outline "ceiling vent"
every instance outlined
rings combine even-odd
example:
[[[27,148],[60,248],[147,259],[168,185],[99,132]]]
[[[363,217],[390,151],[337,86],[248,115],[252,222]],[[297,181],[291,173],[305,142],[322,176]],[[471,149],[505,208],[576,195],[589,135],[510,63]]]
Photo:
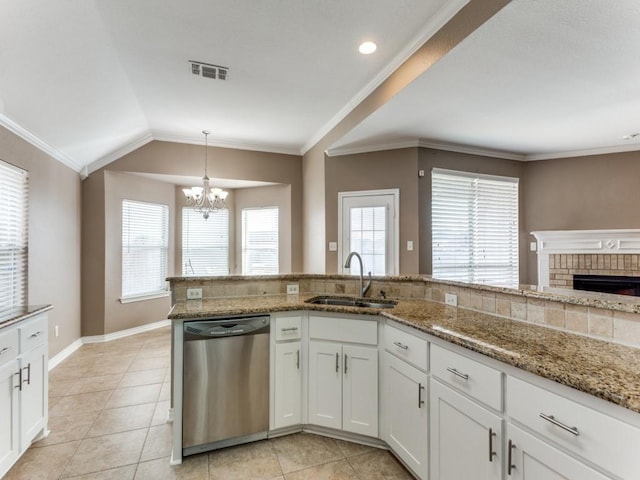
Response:
[[[195,75],[200,76],[211,79],[226,80],[228,74],[229,68],[227,67],[201,62],[189,60],[191,67],[191,73]]]

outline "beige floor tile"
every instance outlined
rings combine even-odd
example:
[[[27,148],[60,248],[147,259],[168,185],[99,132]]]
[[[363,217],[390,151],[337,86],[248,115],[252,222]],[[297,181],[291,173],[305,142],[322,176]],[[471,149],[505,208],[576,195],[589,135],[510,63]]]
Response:
[[[302,433],[277,438],[272,441],[284,474],[322,464],[340,460],[345,458],[334,440],[330,438]]]
[[[374,447],[336,439],[335,441],[338,447],[345,457],[350,457],[359,455],[373,451],[378,450]]]
[[[72,477],[72,480],[133,480],[136,471],[137,465],[129,465],[126,466],[83,475]],[[155,480],[161,480],[160,478]]]
[[[135,358],[135,353],[127,354],[114,353],[116,354],[106,354],[98,361],[97,361],[86,370],[86,374],[95,376],[111,374],[126,373]]]
[[[413,480],[414,477],[387,451],[381,450],[376,451],[349,458],[349,462],[359,477],[368,480]]]
[[[169,382],[164,382],[162,385],[158,401],[165,401],[170,400],[171,396],[171,383]]]
[[[183,459],[182,465],[170,466],[170,459],[168,457],[147,462],[141,462],[138,466],[134,480],[208,480],[209,471],[207,454],[201,454],[187,457]]]
[[[136,358],[144,358],[155,357],[170,356],[171,349],[169,341],[164,341],[161,343],[146,344],[138,354]]]
[[[106,408],[114,408],[139,404],[149,403],[153,403],[157,402],[161,388],[161,384],[153,384],[151,385],[147,385],[117,389],[113,393],[106,406]]]
[[[227,464],[242,462],[246,462],[254,458],[266,458],[272,456],[275,452],[273,445],[271,441],[264,440],[226,448],[214,451],[209,453],[209,463],[211,468]]]
[[[136,358],[132,363],[129,368],[130,372],[163,368],[166,368],[170,366],[170,356],[163,355],[158,357],[140,358]]]
[[[79,446],[81,442],[78,441],[36,448],[29,448],[20,459],[7,474],[3,480],[57,480],[62,473],[67,463]]]
[[[84,439],[64,471],[62,478],[97,472],[127,465],[136,464],[139,460],[148,429],[141,429],[126,432]]]
[[[143,404],[102,410],[95,422],[87,433],[86,437],[93,437],[149,427],[156,405],[155,403]]]
[[[101,391],[61,397],[53,407],[49,409],[49,417],[63,416],[99,411],[102,410],[111,396],[112,391]]]
[[[170,401],[161,401],[157,402],[153,417],[152,416],[151,426],[155,426],[160,425],[167,423],[169,413],[170,405]]]
[[[154,426],[149,429],[141,457],[140,461],[147,461],[170,456],[172,451],[173,429],[173,424],[163,424],[165,425]]]
[[[90,412],[66,416],[49,418],[48,427],[50,431],[48,436],[34,444],[37,447],[62,443],[78,440],[82,440],[86,435],[98,416],[100,412]]]
[[[48,393],[50,398],[55,397],[60,397],[64,395],[70,387],[74,384],[75,380],[73,379],[52,381],[50,378],[49,383],[49,389]]]
[[[164,368],[159,369],[147,370],[126,373],[117,387],[122,388],[137,386],[160,383],[163,383],[166,373]]]
[[[359,478],[347,460],[336,461],[338,462],[333,462],[286,474],[285,477],[286,480],[358,480]]]
[[[213,466],[210,463],[209,472],[209,480],[268,480],[283,473],[275,453],[272,454],[249,458],[245,461],[241,461]]]
[[[120,382],[124,374],[109,374],[111,375],[91,376],[76,380],[68,389],[65,395],[70,395],[109,390],[114,390]]]

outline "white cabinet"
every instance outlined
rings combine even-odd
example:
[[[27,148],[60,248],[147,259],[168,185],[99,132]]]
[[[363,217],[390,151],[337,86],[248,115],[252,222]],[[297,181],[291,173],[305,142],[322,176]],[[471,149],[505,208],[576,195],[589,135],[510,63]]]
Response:
[[[592,469],[584,464],[547,443],[510,424],[507,428],[508,438],[506,457],[507,479],[512,480],[607,480],[611,478]],[[624,477],[630,480],[635,477]]]
[[[20,453],[19,442],[19,432],[18,428],[19,424],[18,391],[18,376],[19,362],[16,359],[6,362],[0,366],[0,418],[2,418],[2,426],[0,429],[0,478],[13,464],[17,459]]]
[[[31,442],[45,426],[47,417],[47,393],[48,389],[47,380],[47,345],[45,344],[23,354],[20,361],[22,376],[22,384],[20,410],[20,427],[21,449],[24,450],[29,447]]]
[[[385,397],[386,441],[396,454],[422,479],[428,479],[428,409],[427,402],[428,396],[427,387],[428,377],[425,373],[386,352],[385,357]],[[426,367],[426,348],[424,352]]]
[[[301,358],[301,341],[296,341],[287,343],[279,343],[275,345],[275,366],[274,373],[275,377],[274,382],[275,395],[274,410],[274,423],[273,428],[281,428],[301,424],[302,420],[302,381]]]
[[[431,480],[460,479],[489,480],[498,480],[502,478],[502,419],[496,415],[436,380],[431,382],[430,401],[431,425]]]

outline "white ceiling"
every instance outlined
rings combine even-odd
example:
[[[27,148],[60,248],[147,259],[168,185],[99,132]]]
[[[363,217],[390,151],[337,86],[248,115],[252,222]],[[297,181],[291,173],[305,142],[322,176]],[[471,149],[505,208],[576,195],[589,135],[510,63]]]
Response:
[[[210,144],[300,154],[318,139],[432,34],[467,0],[272,0],[266,1],[244,0],[97,0],[31,1],[0,0],[0,122],[77,169],[88,166],[91,171],[154,139],[202,143],[202,129],[211,129]],[[230,67],[227,81],[212,80],[192,75],[188,59]],[[363,40],[375,40],[380,46],[375,55],[363,56],[356,49]]]
[[[624,135],[640,132],[640,2],[633,0],[514,0],[419,78],[332,146],[330,153],[335,154],[387,148],[394,145],[432,145],[454,150],[484,152],[507,158],[526,160],[640,149],[640,136],[630,140],[623,140]]]
[[[66,0],[61,2],[0,0],[0,123],[77,170],[96,169],[154,139],[202,144],[201,129],[211,129],[211,145],[298,154],[305,152],[417,48],[468,0],[271,0],[265,3],[252,0]],[[524,160],[609,151],[640,150],[640,137],[622,141],[623,136],[640,130],[640,4],[635,0],[515,0],[385,105],[332,146],[331,154],[416,145],[480,152]],[[230,67],[227,81],[211,80],[192,75],[188,59]],[[361,56],[356,47],[364,39],[376,40],[380,47],[374,55]]]

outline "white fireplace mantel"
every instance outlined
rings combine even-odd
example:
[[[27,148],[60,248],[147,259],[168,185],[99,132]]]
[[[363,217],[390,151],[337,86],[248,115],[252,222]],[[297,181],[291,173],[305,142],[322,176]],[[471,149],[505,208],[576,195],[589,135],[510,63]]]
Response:
[[[640,229],[615,229],[613,230],[581,230],[559,231],[538,231],[530,233],[537,239],[538,275],[538,286],[549,286],[549,255],[554,254],[640,254]]]

